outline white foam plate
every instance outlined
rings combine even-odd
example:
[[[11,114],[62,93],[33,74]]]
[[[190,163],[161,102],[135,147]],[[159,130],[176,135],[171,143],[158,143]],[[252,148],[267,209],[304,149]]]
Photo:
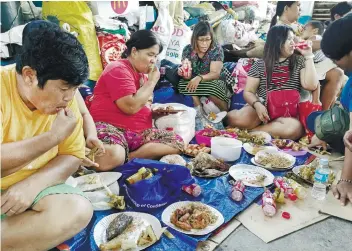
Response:
[[[292,172],[299,177],[310,184],[312,184],[314,183],[309,180],[305,179],[299,175],[299,173],[300,169],[306,166],[307,165],[299,165],[301,166],[297,166],[292,169]]]
[[[253,155],[257,154],[254,152],[254,148],[252,143],[244,143],[243,146],[244,150],[248,153],[252,155]],[[273,149],[278,149],[274,146],[257,146],[260,150],[258,152],[262,150]]]
[[[242,180],[245,186],[256,187],[260,187],[267,186],[272,184],[274,179],[274,175],[272,173],[265,169],[257,166],[251,165],[242,164],[238,164],[233,166],[229,169],[229,174],[236,180]],[[250,181],[255,181],[258,175],[265,175],[266,177],[263,185],[259,185],[250,183]]]
[[[254,135],[259,135],[263,136],[266,144],[269,144],[271,142],[272,138],[270,134],[266,132],[262,131],[251,131],[253,132],[249,132],[249,134]]]
[[[190,203],[196,203],[197,202],[188,201],[180,201],[182,202],[177,202],[172,204],[165,209],[162,214],[162,221],[168,226],[180,232],[191,235],[205,235],[210,233],[219,227],[224,223],[224,218],[222,214],[216,209],[212,207],[202,203],[200,203],[208,207],[212,212],[214,214],[218,217],[216,222],[213,224],[208,226],[204,229],[193,229],[190,231],[186,231],[179,228],[170,222],[170,218],[172,214],[175,210],[187,205]]]
[[[121,173],[117,172],[106,172],[102,173],[95,173],[87,175],[82,176],[75,178],[77,182],[77,187],[83,191],[84,192],[89,191],[93,191],[99,189],[104,187],[100,181],[99,183],[99,179],[95,178],[94,182],[91,185],[90,183],[94,177],[98,175],[100,176],[100,180],[107,186],[111,185],[113,183],[119,179],[122,175]]]
[[[307,165],[299,165],[301,166],[297,166],[292,169],[292,172],[296,175],[300,177],[301,177],[299,174],[299,170]]]
[[[107,210],[112,209],[112,207],[109,203],[111,198],[107,195],[107,191],[103,188],[97,190],[86,192],[84,192],[85,196],[89,199],[92,204],[94,210]],[[119,195],[119,186],[117,181],[116,181],[107,187],[112,191],[112,193],[116,195]]]
[[[216,119],[212,121],[208,119],[208,116],[207,118],[210,122],[214,123],[218,123],[220,122],[226,117],[227,113],[227,112],[224,111],[216,114]]]
[[[268,170],[274,170],[276,171],[281,170],[285,170],[289,169],[293,167],[296,161],[296,158],[293,156],[286,153],[280,151],[276,149],[271,149],[269,150],[264,150],[257,153],[254,158],[251,159],[251,162],[256,165],[264,168]],[[290,164],[288,166],[284,167],[278,167],[272,166],[270,167],[259,164],[257,160],[258,156],[268,153],[280,155],[286,158],[290,161]]]
[[[303,180],[312,185],[314,185],[312,184],[314,183],[309,180],[305,179],[299,175],[299,173],[300,169],[306,166],[307,165],[299,165],[301,166],[297,166],[292,169],[292,172]],[[334,172],[335,174],[335,178],[336,176],[336,172],[335,172],[331,169],[330,168],[330,172]]]
[[[119,235],[122,239],[127,240],[135,241],[136,244],[138,239],[142,231],[146,229],[150,225],[151,225],[157,237],[160,238],[164,230],[161,226],[160,222],[155,216],[148,214],[144,213],[130,212],[123,212],[127,215],[133,217],[132,226],[127,228],[123,233]],[[94,229],[94,233],[93,234],[95,243],[99,247],[102,243],[107,243],[106,230],[111,222],[121,213],[116,213],[107,216],[100,220],[96,225]],[[151,244],[143,246],[139,246],[134,249],[129,249],[132,251],[136,251],[143,250],[148,247],[155,243],[151,243]]]

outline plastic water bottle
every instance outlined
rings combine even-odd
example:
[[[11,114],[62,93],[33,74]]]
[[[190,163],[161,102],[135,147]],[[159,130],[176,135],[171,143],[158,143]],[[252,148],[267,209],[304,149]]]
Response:
[[[311,193],[313,198],[317,199],[318,200],[324,200],[326,196],[326,188],[328,181],[328,177],[330,172],[328,164],[329,164],[328,160],[326,159],[320,159],[319,166],[316,170],[315,172],[314,179],[314,183],[313,188]]]

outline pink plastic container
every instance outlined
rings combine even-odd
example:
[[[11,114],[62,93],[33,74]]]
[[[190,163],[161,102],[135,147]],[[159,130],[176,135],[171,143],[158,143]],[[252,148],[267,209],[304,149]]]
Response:
[[[211,139],[212,137],[205,136],[201,135],[205,132],[210,132],[213,130],[211,129],[203,129],[205,130],[198,131],[195,136],[198,144],[203,144],[209,147],[211,146]],[[231,133],[224,131],[220,131],[221,135],[225,135],[225,134],[229,136],[229,138],[237,138],[237,135],[235,133]],[[217,137],[219,137],[218,135]]]

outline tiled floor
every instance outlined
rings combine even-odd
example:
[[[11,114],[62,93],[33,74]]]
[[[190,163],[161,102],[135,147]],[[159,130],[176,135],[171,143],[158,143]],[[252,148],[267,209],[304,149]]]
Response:
[[[330,218],[286,236],[267,244],[242,226],[238,228],[220,245],[214,251],[352,251],[352,223],[347,221],[332,217]]]

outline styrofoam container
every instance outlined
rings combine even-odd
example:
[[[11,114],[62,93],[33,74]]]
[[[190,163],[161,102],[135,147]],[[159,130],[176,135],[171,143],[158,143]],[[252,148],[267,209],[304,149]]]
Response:
[[[216,158],[220,158],[224,160],[225,161],[235,161],[240,158],[243,143],[237,139],[220,137],[213,137],[211,140],[211,154]]]
[[[213,130],[211,129],[205,129],[197,132],[195,136],[198,144],[204,144],[209,147],[211,146],[211,138],[214,138],[212,137],[205,136],[201,135],[205,132]],[[224,134],[228,135],[228,138],[237,138],[237,134],[233,133],[229,133],[225,131],[220,131],[223,136]]]

